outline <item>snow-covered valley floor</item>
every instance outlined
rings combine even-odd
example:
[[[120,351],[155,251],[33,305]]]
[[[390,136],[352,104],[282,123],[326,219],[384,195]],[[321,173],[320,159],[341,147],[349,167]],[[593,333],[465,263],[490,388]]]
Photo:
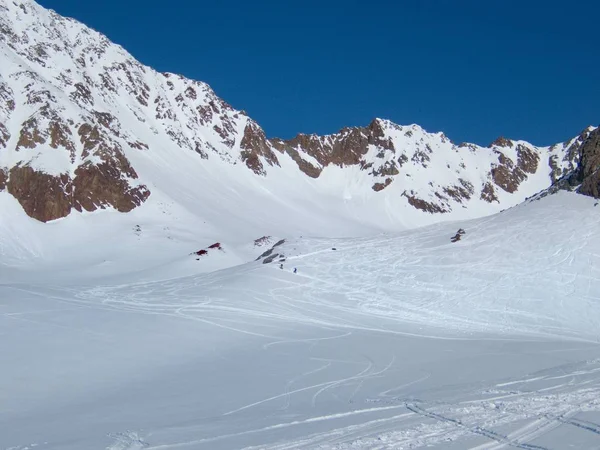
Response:
[[[70,268],[73,277],[54,282],[32,268],[0,266],[0,419],[0,450],[165,449],[314,448],[318,449],[383,448],[493,449],[514,448],[543,450],[600,448],[600,242],[597,238],[600,212],[593,199],[562,193],[482,219],[362,238],[342,239],[290,237],[275,250],[286,257],[284,264],[251,262],[208,273],[176,277],[164,267],[127,281],[128,259],[117,275],[86,279],[88,268]],[[458,243],[449,242],[459,227],[467,231]]]

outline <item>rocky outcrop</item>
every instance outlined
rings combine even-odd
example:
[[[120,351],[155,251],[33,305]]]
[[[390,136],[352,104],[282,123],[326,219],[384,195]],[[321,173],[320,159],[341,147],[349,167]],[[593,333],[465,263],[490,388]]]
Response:
[[[594,129],[590,127],[585,130],[582,134],[565,145],[564,146],[567,150],[564,155],[565,161],[568,156],[567,164],[563,166],[562,171],[564,175],[555,181],[549,188],[532,197],[534,201],[561,190],[576,191],[578,193],[596,198],[600,198],[600,128]],[[555,173],[560,174],[561,171],[556,170]],[[555,163],[559,158],[554,158]],[[571,171],[566,170],[572,167]]]
[[[373,169],[370,173],[372,175],[381,177],[390,176],[394,176],[399,174],[399,171],[395,161],[394,160],[390,160],[385,162],[378,167]]]
[[[147,199],[150,193],[144,185],[131,187],[121,175],[123,169],[107,162],[96,165],[87,164],[78,168],[72,180],[68,174],[52,175],[36,170],[29,166],[14,166],[6,176],[6,172],[0,171],[0,192],[6,186],[9,193],[15,197],[29,216],[43,222],[46,222],[67,216],[73,209],[90,211],[112,207],[121,212],[127,212],[138,206]],[[134,169],[129,169],[130,174],[135,175]]]
[[[248,120],[245,128],[243,137],[240,143],[242,161],[255,173],[261,175],[267,175],[261,160],[265,160],[268,164],[280,166],[278,160],[267,141],[264,131],[252,120]]]
[[[384,159],[387,151],[394,155],[396,150],[392,138],[387,135],[381,120],[375,119],[367,127],[344,128],[335,134],[324,136],[300,134],[289,140],[283,140],[276,138],[269,141],[274,148],[282,153],[287,153],[295,161],[302,172],[313,178],[318,178],[325,166],[334,165],[341,167],[360,166],[361,170],[370,170],[369,174],[375,177],[386,177],[398,175],[399,171],[395,160],[386,160],[375,165],[373,161],[367,161],[365,158],[370,146],[377,148],[376,158]],[[373,184],[374,191],[380,191],[392,182],[386,180]],[[316,166],[302,157],[303,153],[318,162],[319,166]],[[398,161],[401,165],[404,161],[405,155],[401,155]]]
[[[511,140],[501,136],[494,141],[490,144],[489,148],[496,147],[513,147],[514,144]]]
[[[377,192],[378,192],[384,189],[391,184],[393,180],[392,179],[392,178],[387,177],[383,183],[375,183],[372,187],[373,190]]]
[[[294,138],[286,141],[279,139],[271,139],[272,145],[281,152],[285,151],[291,154],[300,150],[316,160],[323,167],[330,165],[336,165],[341,167],[364,164],[362,157],[367,153],[369,145],[374,145],[383,150],[394,150],[393,141],[385,133],[379,120],[375,119],[366,127],[344,128],[334,135],[323,136],[300,134]],[[303,171],[303,167],[298,166]]]
[[[526,179],[526,177],[522,170],[517,166],[514,163],[510,158],[506,157],[503,153],[499,153],[498,158],[498,164],[493,165],[490,173],[495,184],[507,192],[514,193],[518,188],[521,182]]]
[[[580,133],[577,137],[566,143],[554,145],[550,148],[553,153],[549,158],[549,164],[552,170],[551,175],[553,184],[557,182],[562,178],[575,170],[579,164],[580,160],[580,149],[584,142],[588,137],[593,129],[592,127],[588,127]]]
[[[600,188],[600,129],[597,129],[590,133],[590,134],[581,147],[580,152],[580,157],[579,172],[576,177],[581,180],[581,185],[578,191],[582,194],[599,198]]]
[[[281,262],[285,261],[285,255],[281,253],[275,253],[275,249],[285,243],[285,240],[281,240],[274,244],[271,248],[260,255],[255,261],[263,260],[262,263],[264,264],[268,264],[272,262],[279,257]]]
[[[34,116],[23,123],[21,129],[19,139],[16,146],[17,152],[19,149],[26,148],[33,149],[39,144],[44,144],[46,141],[46,136],[40,131],[37,119]]]
[[[29,215],[44,222],[66,216],[69,212],[110,208],[125,212],[142,204],[151,193],[145,184],[156,180],[140,180],[131,162],[139,156],[163,162],[166,171],[182,162],[168,163],[181,152],[191,164],[204,164],[207,159],[226,174],[229,166],[244,167],[261,177],[267,177],[290,157],[300,172],[313,179],[321,178],[326,171],[336,172],[335,190],[350,185],[349,195],[373,196],[386,189],[386,200],[431,214],[449,213],[458,208],[467,208],[471,201],[481,199],[493,203],[522,201],[540,183],[527,183],[531,175],[546,175],[550,184],[581,168],[572,178],[583,194],[597,195],[595,156],[587,147],[581,152],[591,130],[585,130],[577,139],[548,148],[539,148],[523,142],[499,137],[489,148],[467,143],[455,145],[442,133],[429,133],[416,125],[402,126],[377,118],[366,126],[345,128],[331,135],[300,134],[291,139],[269,139],[256,122],[218,97],[207,84],[168,73],[159,73],[135,60],[132,56],[100,34],[75,21],[63,18],[29,0],[0,2],[0,54],[10,55],[6,64],[0,64],[0,169],[0,188],[14,195]],[[349,175],[347,181],[338,175],[342,167]]]
[[[149,197],[150,192],[145,185],[133,186],[121,174],[126,174],[134,180],[138,176],[125,159],[115,160],[110,160],[96,165],[89,163],[78,167],[75,172],[75,177],[72,182],[71,206],[78,211],[91,211],[112,207],[120,212],[128,212],[140,205]]]
[[[6,188],[7,178],[7,174],[5,170],[1,169],[0,170],[0,192],[4,190]]]
[[[436,203],[427,201],[417,197],[413,191],[409,193],[405,192],[402,195],[406,197],[409,204],[415,208],[431,214],[436,213],[445,213],[448,211]]]
[[[516,163],[500,151],[495,151],[498,155],[498,164],[493,164],[490,173],[495,184],[507,192],[512,193],[518,190],[521,183],[527,179],[527,174],[535,174],[538,168],[539,155],[531,149],[519,144],[516,146],[517,158]]]
[[[10,138],[10,134],[8,130],[4,124],[0,122],[0,148],[6,148],[9,140]]]
[[[500,203],[496,193],[494,186],[491,182],[488,182],[483,185],[481,192],[480,199],[487,201],[489,203],[496,202]]]
[[[443,188],[443,192],[447,195],[452,198],[457,202],[462,202],[470,199],[474,193],[474,189],[473,185],[469,182],[463,179],[459,179],[459,184],[446,187]]]
[[[67,216],[71,210],[72,203],[70,197],[71,185],[70,180],[67,174],[62,174],[58,176],[54,176],[41,172],[35,170],[27,166],[17,166],[10,169],[7,187],[8,192],[16,198],[29,216],[43,222]]]
[[[540,158],[538,153],[527,147],[521,144],[517,144],[517,168],[521,170],[523,173],[530,174],[535,174],[537,171]]]

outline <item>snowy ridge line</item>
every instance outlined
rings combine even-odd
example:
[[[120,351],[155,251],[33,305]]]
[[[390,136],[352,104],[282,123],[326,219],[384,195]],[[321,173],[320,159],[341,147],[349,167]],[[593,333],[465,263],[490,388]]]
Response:
[[[67,218],[69,224],[95,213],[135,213],[175,225],[182,220],[167,220],[166,214],[185,219],[187,232],[205,225],[219,241],[244,234],[248,241],[269,232],[274,235],[305,235],[315,226],[328,236],[353,236],[418,227],[442,221],[469,219],[486,216],[520,204],[578,167],[578,149],[595,129],[590,126],[568,141],[544,148],[524,141],[500,138],[486,147],[468,143],[456,144],[442,133],[431,133],[416,124],[402,126],[378,117],[366,126],[346,128],[326,136],[300,134],[291,140],[270,139],[255,121],[220,98],[207,84],[170,73],[160,73],[134,59],[126,50],[76,20],[65,18],[29,0],[2,1],[0,57],[0,195],[16,203],[17,217],[25,222],[25,214],[45,223]],[[224,220],[224,215],[246,224],[247,231]],[[50,199],[38,185],[49,187],[56,194]],[[69,225],[54,225],[68,235]],[[102,179],[101,187],[90,181]],[[127,219],[112,217],[116,223]]]

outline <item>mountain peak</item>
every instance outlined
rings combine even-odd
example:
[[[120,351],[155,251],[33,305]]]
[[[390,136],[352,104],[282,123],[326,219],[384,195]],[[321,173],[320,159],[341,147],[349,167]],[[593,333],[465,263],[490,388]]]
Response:
[[[500,136],[489,145],[490,148],[495,147],[513,147],[514,145],[513,141],[502,136]]]
[[[187,192],[193,184],[195,192],[206,189],[205,174],[220,174],[215,182],[280,190],[277,179],[291,180],[284,189],[291,198],[304,194],[307,182],[313,192],[342,199],[360,198],[378,203],[389,202],[401,217],[415,216],[415,221],[430,221],[427,215],[463,216],[465,210],[476,216],[511,206],[546,187],[577,164],[577,145],[582,145],[583,137],[569,143],[541,149],[523,142],[499,138],[487,149],[473,144],[455,145],[442,133],[428,133],[418,125],[400,126],[386,119],[375,118],[367,126],[346,128],[326,136],[300,134],[290,140],[268,139],[259,124],[218,97],[208,84],[168,72],[159,73],[135,60],[126,50],[74,20],[64,18],[30,0],[16,2],[0,0],[0,95],[0,189],[15,197],[29,216],[44,221],[65,217],[72,211],[92,211],[111,208],[125,213],[145,203],[154,193]]]

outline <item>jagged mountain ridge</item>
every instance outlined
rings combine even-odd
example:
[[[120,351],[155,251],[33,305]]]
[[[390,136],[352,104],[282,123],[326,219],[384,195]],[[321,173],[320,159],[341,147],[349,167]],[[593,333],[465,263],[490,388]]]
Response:
[[[347,128],[329,136],[299,135],[292,140],[268,139],[262,128],[242,111],[238,111],[217,96],[207,84],[172,74],[157,72],[139,63],[126,50],[78,22],[47,10],[30,0],[0,0],[0,188],[15,197],[28,215],[43,222],[67,216],[72,211],[91,211],[109,207],[125,213],[144,203],[158,187],[157,174],[168,171],[175,157],[198,168],[205,166],[236,179],[242,166],[260,183],[293,170],[343,201],[358,194],[367,200],[383,195],[391,202],[391,208],[416,210],[415,214],[444,214],[451,216],[460,209],[485,207],[487,213],[515,205],[579,167],[580,149],[595,129],[589,127],[572,140],[549,147],[538,147],[523,141],[499,139],[487,148],[471,144],[456,145],[441,133],[428,133],[417,125],[400,126],[378,118],[365,127]],[[152,160],[156,170],[144,170],[140,160]]]

